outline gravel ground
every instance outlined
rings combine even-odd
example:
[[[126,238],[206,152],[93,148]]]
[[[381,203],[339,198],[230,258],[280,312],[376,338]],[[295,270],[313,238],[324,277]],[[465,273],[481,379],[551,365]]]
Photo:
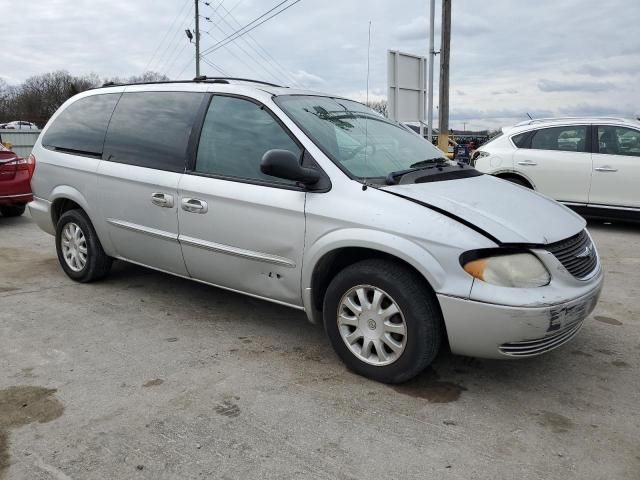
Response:
[[[606,285],[598,306],[575,341],[542,357],[515,362],[482,360],[442,354],[428,371],[408,384],[392,387],[372,382],[348,372],[337,359],[321,329],[308,323],[300,312],[120,262],[105,281],[84,286],[68,280],[57,264],[53,239],[39,230],[26,215],[18,219],[0,218],[0,479],[266,479],[440,479],[640,479],[640,319],[640,227],[598,224],[590,225],[606,269]]]

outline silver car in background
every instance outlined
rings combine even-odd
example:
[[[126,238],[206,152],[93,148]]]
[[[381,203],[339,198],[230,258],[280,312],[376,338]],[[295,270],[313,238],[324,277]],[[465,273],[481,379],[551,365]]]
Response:
[[[32,183],[35,199],[28,207],[40,227],[55,236],[60,264],[69,277],[82,283],[103,278],[116,258],[305,311],[311,323],[322,323],[337,354],[353,371],[382,382],[395,383],[408,380],[429,365],[446,342],[454,353],[489,358],[524,358],[548,351],[572,339],[596,304],[604,280],[599,258],[582,218],[547,197],[442,158],[442,153],[410,130],[351,100],[251,81],[200,78],[193,81],[111,86],[79,94],[64,104],[46,126],[33,150],[37,165]]]

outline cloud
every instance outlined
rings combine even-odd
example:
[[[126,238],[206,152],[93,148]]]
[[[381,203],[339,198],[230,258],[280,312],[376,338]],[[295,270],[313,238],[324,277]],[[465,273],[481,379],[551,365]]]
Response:
[[[508,89],[501,90],[497,90],[491,91],[492,96],[493,95],[497,95],[518,94],[519,92],[518,90],[511,88],[506,88]]]
[[[426,39],[428,34],[428,19],[423,16],[415,17],[415,18],[408,23],[400,26],[396,32],[396,38],[400,40],[409,40]]]
[[[462,127],[461,122],[484,128],[510,124],[527,118],[525,112],[542,116],[577,114],[613,114],[618,109],[640,112],[640,60],[636,21],[621,21],[620,15],[602,15],[602,2],[595,0],[539,0],[532,2],[457,0],[453,1],[450,73],[452,128]],[[206,57],[231,76],[248,77],[288,85],[299,83],[310,88],[361,99],[366,97],[368,25],[372,21],[371,44],[370,99],[381,99],[387,95],[387,50],[392,49],[426,56],[428,47],[428,3],[423,0],[367,0],[342,0],[338,2],[302,2]],[[30,76],[66,68],[73,75],[97,74],[102,78],[139,74],[152,69],[173,78],[187,78],[195,75],[194,44],[190,44],[183,31],[194,26],[194,0],[60,0],[39,2],[7,1],[12,7],[3,10],[3,55],[0,74],[9,84],[18,84]],[[203,21],[202,49],[206,49],[265,12],[270,7],[260,0],[235,0],[214,10],[220,2],[201,2],[200,15],[212,17],[212,22]],[[623,12],[626,19],[640,18],[640,2],[627,0],[607,0],[607,12]],[[440,3],[436,2],[436,50],[440,50]],[[436,60],[434,102],[438,103],[439,56]],[[202,64],[203,74],[216,74],[212,66]],[[27,18],[30,28],[23,28]]]
[[[483,34],[490,31],[490,26],[487,21],[479,17],[453,16],[452,23],[452,37],[455,38],[473,36]],[[418,40],[427,41],[429,30],[429,22],[427,17],[423,16],[419,16],[414,18],[409,22],[398,27],[395,33],[396,39],[409,41]],[[439,39],[441,32],[439,16],[435,22],[434,35]]]
[[[554,80],[542,79],[538,81],[538,88],[544,92],[568,92],[572,91],[591,92],[600,92],[610,90],[616,87],[612,82],[586,81],[582,80],[568,81],[560,81]]]
[[[623,107],[615,105],[601,105],[584,103],[561,107],[558,110],[559,113],[564,115],[587,116],[633,116],[633,108]]]
[[[311,87],[324,84],[326,83],[326,80],[318,76],[308,72],[304,70],[299,70],[296,72],[292,73],[293,78],[299,83],[308,87]]]

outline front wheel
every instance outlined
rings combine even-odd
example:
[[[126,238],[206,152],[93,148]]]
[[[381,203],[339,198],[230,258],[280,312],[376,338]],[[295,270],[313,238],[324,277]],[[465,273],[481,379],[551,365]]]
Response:
[[[87,215],[81,210],[69,210],[62,215],[57,223],[56,234],[56,248],[59,261],[66,274],[71,278],[79,282],[90,282],[104,277],[110,270],[112,263],[112,258],[105,253],[98,237]]]
[[[24,204],[19,204],[17,205],[4,205],[0,206],[0,212],[3,216],[8,217],[17,217],[23,215],[25,211],[26,205]]]
[[[323,310],[325,328],[335,351],[349,368],[360,375],[386,383],[400,383],[414,377],[433,361],[440,347],[442,335],[442,318],[436,297],[423,278],[409,268],[388,260],[374,259],[359,262],[344,269],[330,283],[325,296]]]

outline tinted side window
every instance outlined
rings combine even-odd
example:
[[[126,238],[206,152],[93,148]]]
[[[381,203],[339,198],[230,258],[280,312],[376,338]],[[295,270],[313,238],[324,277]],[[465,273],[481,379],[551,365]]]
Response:
[[[586,142],[587,126],[567,126],[565,127],[557,127],[541,129],[536,131],[531,141],[531,149],[551,150],[575,152],[584,152]]]
[[[598,153],[607,154],[631,156],[640,156],[640,131],[627,128],[610,126],[598,126]]]
[[[292,184],[296,183],[265,175],[260,170],[260,163],[264,154],[270,149],[283,149],[291,151],[300,158],[302,151],[287,133],[266,109],[250,101],[233,97],[215,96],[210,104],[203,127],[198,150],[195,171],[203,173]]]
[[[182,172],[185,166],[188,142],[201,104],[204,99],[205,93],[189,92],[134,92],[124,93],[114,112],[106,137],[103,159],[115,162],[169,171]]]
[[[112,114],[120,96],[119,94],[105,94],[89,96],[76,101],[64,110],[60,114],[48,128],[42,140],[42,144],[46,147],[80,153],[86,153],[98,156],[102,154],[107,127]]]
[[[521,148],[529,148],[529,140],[531,136],[531,132],[525,132],[520,134],[519,134],[512,137],[511,139],[516,146],[516,147]]]

